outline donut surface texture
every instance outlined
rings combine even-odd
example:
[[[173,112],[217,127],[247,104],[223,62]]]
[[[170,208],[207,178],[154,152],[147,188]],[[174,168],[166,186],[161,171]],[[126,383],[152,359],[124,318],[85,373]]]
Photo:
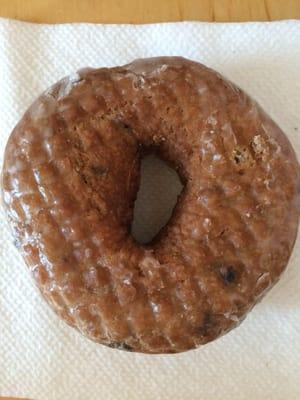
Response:
[[[198,63],[174,56],[135,61],[122,67],[80,70],[76,76],[62,80],[41,95],[28,110],[11,135],[6,148],[3,172],[3,197],[8,216],[14,232],[15,240],[41,293],[58,315],[92,340],[116,348],[148,353],[173,353],[188,350],[213,340],[238,325],[252,307],[276,282],[286,266],[296,238],[299,213],[299,166],[290,143],[280,129],[248,95],[214,71]],[[145,246],[137,243],[130,233],[134,204],[139,185],[140,160],[145,151],[155,152],[178,171],[184,187],[170,220],[153,241]]]

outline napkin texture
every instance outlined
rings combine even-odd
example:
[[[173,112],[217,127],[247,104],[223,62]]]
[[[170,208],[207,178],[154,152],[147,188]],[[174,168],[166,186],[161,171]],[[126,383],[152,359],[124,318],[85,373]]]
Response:
[[[196,350],[181,354],[148,356],[113,350],[91,342],[59,320],[47,306],[34,286],[21,258],[13,246],[9,229],[1,208],[0,221],[0,396],[20,396],[42,400],[62,399],[83,400],[127,400],[212,399],[216,400],[283,399],[295,400],[300,398],[300,272],[300,241],[297,242],[287,270],[280,281],[260,304],[256,306],[241,326],[218,340]],[[300,158],[300,21],[287,21],[268,23],[219,24],[209,23],[179,23],[146,25],[142,26],[74,24],[50,26],[30,24],[0,19],[0,159],[1,165],[6,141],[11,131],[26,109],[39,93],[60,78],[85,66],[95,67],[120,65],[136,58],[163,55],[179,55],[199,61],[219,71],[253,96],[285,131]]]

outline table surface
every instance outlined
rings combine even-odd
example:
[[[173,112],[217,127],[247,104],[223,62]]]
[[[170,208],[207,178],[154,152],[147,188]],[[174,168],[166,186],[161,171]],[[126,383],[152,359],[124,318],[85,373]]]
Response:
[[[12,18],[26,21],[42,23],[85,22],[108,23],[145,23],[188,20],[230,22],[252,21],[256,20],[263,21],[268,21],[282,19],[300,19],[300,0],[100,0],[42,0],[0,0],[0,17]],[[12,398],[0,398],[4,400],[12,400]]]
[[[97,0],[0,0],[0,16],[41,23],[84,22],[113,23],[145,23],[169,21],[195,20],[224,22],[235,21],[249,21],[258,20],[263,21],[283,19],[300,19],[300,0]]]

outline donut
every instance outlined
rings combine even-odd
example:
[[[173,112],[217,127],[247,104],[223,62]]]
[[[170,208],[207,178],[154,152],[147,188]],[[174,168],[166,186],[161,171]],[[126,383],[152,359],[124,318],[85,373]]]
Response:
[[[6,148],[3,170],[3,200],[15,241],[42,296],[60,317],[91,340],[114,348],[145,353],[177,353],[198,347],[219,337],[238,325],[252,308],[277,281],[287,264],[296,238],[300,206],[300,170],[295,154],[287,138],[260,106],[239,88],[205,65],[179,57],[162,57],[137,60],[125,66],[111,68],[83,69],[74,75],[61,80],[45,92],[32,104],[11,134]],[[153,152],[177,171],[184,186],[170,220],[150,243],[140,244],[131,234],[134,205],[139,186],[141,158],[148,152]]]

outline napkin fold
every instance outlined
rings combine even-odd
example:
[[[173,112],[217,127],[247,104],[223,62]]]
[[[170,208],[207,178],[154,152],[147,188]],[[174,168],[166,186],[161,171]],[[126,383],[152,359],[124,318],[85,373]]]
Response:
[[[153,400],[193,399],[236,400],[262,399],[277,400],[300,398],[300,269],[300,241],[297,242],[287,270],[280,281],[261,303],[257,305],[240,327],[214,342],[196,350],[181,354],[149,356],[118,351],[91,342],[59,320],[47,306],[34,286],[21,258],[11,243],[12,239],[1,208],[0,221],[0,396],[15,396],[33,398],[37,400],[97,400]],[[90,24],[38,25],[0,19],[0,159],[1,165],[5,144],[11,131],[26,109],[39,93],[59,79],[85,66],[95,67],[120,65],[136,58],[164,55],[179,55],[199,61],[217,70],[244,89],[260,103],[286,133],[300,158],[300,21],[286,21],[267,23],[177,23],[142,25],[96,25]]]

